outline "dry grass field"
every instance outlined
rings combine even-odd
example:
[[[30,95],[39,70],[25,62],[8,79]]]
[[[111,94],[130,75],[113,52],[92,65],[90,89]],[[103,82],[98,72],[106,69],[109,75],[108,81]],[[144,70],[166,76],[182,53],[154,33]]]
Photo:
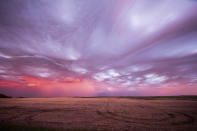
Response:
[[[191,100],[182,100],[166,99],[162,100],[158,99],[154,100],[120,98],[2,98],[0,101],[0,130],[48,130],[66,130],[75,131],[79,130],[88,131],[100,130],[107,131],[127,131],[125,130],[134,131],[177,131],[197,131],[197,101]]]

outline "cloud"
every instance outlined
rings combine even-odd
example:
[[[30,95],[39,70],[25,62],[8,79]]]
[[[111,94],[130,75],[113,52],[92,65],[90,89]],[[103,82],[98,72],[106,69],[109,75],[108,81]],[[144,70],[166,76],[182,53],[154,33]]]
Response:
[[[196,94],[197,74],[197,43],[197,16],[197,5],[195,1],[191,0],[157,0],[159,1],[152,0],[148,1],[144,0],[136,1],[123,1],[119,0],[113,1],[99,0],[85,1],[61,0],[55,2],[52,0],[45,1],[41,0],[29,0],[25,1],[11,0],[13,1],[2,0],[0,6],[0,78],[1,82],[0,86],[0,90],[11,92],[12,95],[17,95],[23,89],[23,93],[30,91],[40,92],[38,96],[48,96],[97,95],[134,95],[175,94],[192,94]],[[18,88],[14,89],[14,86],[19,87],[24,87],[19,90]],[[30,92],[28,95],[33,96]],[[85,86],[88,87],[87,91]]]

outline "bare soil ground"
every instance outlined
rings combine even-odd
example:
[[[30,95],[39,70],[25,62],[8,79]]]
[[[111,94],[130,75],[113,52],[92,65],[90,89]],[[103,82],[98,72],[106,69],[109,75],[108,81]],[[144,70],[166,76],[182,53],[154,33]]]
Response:
[[[151,100],[119,98],[10,98],[4,98],[0,100],[0,126],[7,125],[16,125],[31,126],[46,127],[51,129],[72,130],[97,130],[122,131],[126,130],[137,131],[178,131],[197,131],[197,101],[187,100]]]

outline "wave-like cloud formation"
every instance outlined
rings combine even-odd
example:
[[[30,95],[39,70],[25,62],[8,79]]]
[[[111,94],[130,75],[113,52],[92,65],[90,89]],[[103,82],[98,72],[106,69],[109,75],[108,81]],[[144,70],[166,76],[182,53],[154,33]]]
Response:
[[[0,0],[0,91],[15,96],[21,95],[26,96],[91,96],[114,95],[174,95],[197,94],[197,2],[194,0],[142,0],[84,0],[80,1],[76,0],[60,0],[56,1],[50,0]]]

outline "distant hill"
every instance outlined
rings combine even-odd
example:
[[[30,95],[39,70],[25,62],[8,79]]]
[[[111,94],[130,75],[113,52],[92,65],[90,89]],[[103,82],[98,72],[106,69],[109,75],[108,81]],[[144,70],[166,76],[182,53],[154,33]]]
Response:
[[[0,93],[0,98],[12,98],[10,96],[6,96],[6,95]]]
[[[26,97],[20,96],[17,98],[28,98]]]
[[[78,98],[121,98],[132,99],[147,100],[193,100],[197,101],[197,95],[180,95],[178,96],[105,96],[89,97],[75,97]]]

